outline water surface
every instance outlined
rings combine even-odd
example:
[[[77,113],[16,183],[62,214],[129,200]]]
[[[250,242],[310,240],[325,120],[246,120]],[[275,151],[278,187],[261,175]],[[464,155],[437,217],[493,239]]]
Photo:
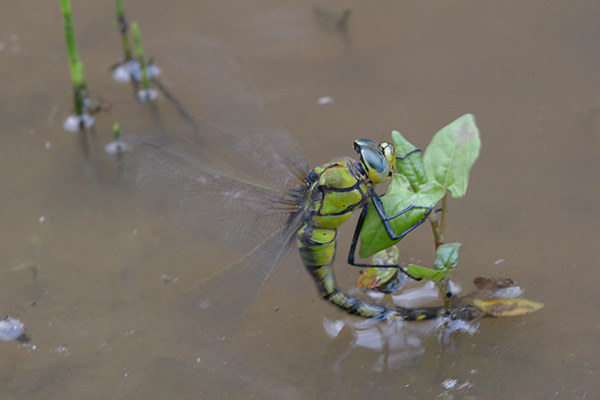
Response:
[[[474,276],[508,276],[522,284],[527,298],[547,303],[541,312],[520,318],[483,320],[477,334],[459,336],[450,348],[440,345],[435,334],[426,335],[427,325],[412,324],[390,334],[385,326],[363,326],[320,300],[297,255],[292,253],[259,292],[235,336],[210,344],[199,339],[204,328],[188,311],[173,307],[202,276],[202,267],[217,269],[241,254],[200,238],[160,211],[154,211],[146,198],[120,180],[116,161],[102,150],[111,139],[111,124],[141,118],[130,114],[131,87],[114,83],[107,70],[120,56],[118,36],[112,28],[113,3],[75,4],[73,10],[79,46],[93,96],[112,103],[112,110],[100,116],[94,133],[83,136],[62,131],[62,122],[72,107],[59,5],[40,1],[7,3],[0,18],[0,78],[4,84],[0,101],[0,204],[0,311],[24,321],[30,340],[26,343],[1,341],[0,392],[3,398],[249,398],[363,398],[374,395],[389,398],[591,398],[599,389],[599,281],[596,267],[600,202],[595,176],[600,158],[599,5],[593,2],[535,1],[517,5],[511,2],[397,3],[327,2],[332,10],[352,9],[345,34],[317,24],[311,3],[258,1],[208,3],[131,1],[125,5],[131,18],[139,21],[145,41],[181,30],[211,37],[240,58],[273,111],[300,144],[312,167],[341,155],[352,155],[351,142],[357,137],[385,138],[395,128],[416,144],[424,147],[437,130],[465,112],[474,113],[481,131],[483,147],[465,198],[451,201],[446,240],[462,242],[461,265],[453,278],[467,290]],[[402,243],[401,254],[408,261],[428,263],[432,258],[430,233],[424,227]],[[339,259],[337,271],[341,287],[350,287],[357,274]],[[340,253],[346,253],[352,229],[350,225],[342,231]],[[334,340],[328,336],[325,327],[337,322],[345,326]],[[334,101],[323,105],[317,101],[327,95]]]

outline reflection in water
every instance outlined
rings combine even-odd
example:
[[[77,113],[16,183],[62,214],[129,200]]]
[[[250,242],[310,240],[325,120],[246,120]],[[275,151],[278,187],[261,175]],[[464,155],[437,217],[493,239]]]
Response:
[[[381,323],[372,320],[358,321],[348,318],[336,320],[324,318],[323,323],[324,328],[329,336],[334,339],[341,333],[344,328],[348,330],[352,336],[352,343],[345,353],[341,354],[332,366],[333,372],[338,375],[341,371],[341,367],[346,357],[352,353],[354,349],[361,348],[373,351],[376,356],[375,363],[368,367],[370,372],[380,372],[384,370],[393,369],[403,366],[424,353],[423,339],[434,331],[440,324],[436,321],[425,321],[421,323],[416,323],[400,321],[391,323]]]
[[[417,322],[409,322],[401,321],[385,322],[374,320],[358,320],[351,318],[344,317],[334,320],[327,318],[323,318],[323,326],[328,336],[334,340],[341,336],[351,336],[350,342],[345,352],[341,353],[332,366],[333,373],[339,373],[344,359],[356,349],[360,348],[372,351],[377,356],[371,366],[365,366],[372,372],[397,369],[413,362],[424,353],[425,349],[424,343],[425,339],[435,333],[438,333],[438,341],[444,348],[453,347],[456,334],[463,332],[473,335],[480,325],[476,322],[471,322],[458,318],[448,318]],[[430,281],[419,287],[404,290],[400,294],[392,296],[394,304],[404,307],[418,307],[435,300],[439,299],[439,292],[434,283]],[[454,293],[459,293],[460,287],[450,282]]]

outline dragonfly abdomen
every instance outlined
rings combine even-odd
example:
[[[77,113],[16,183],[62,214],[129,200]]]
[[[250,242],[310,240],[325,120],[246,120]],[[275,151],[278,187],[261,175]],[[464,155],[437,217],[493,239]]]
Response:
[[[336,229],[331,229],[305,224],[298,232],[298,246],[303,263],[314,280],[321,297],[334,305],[351,314],[366,318],[373,318],[387,320],[405,320],[414,321],[437,318],[444,312],[443,307],[439,307],[416,309],[411,309],[399,307],[389,307],[370,303],[351,296],[341,290],[337,286],[333,268],[336,248]]]

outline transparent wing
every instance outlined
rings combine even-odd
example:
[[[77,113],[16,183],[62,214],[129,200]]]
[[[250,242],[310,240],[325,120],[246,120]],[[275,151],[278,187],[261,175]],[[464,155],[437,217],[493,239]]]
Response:
[[[236,171],[204,165],[208,157],[200,148],[196,157],[191,156],[192,148],[182,148],[178,140],[170,140],[168,144],[162,144],[160,139],[150,138],[130,139],[133,149],[129,172],[136,174],[136,185],[146,193],[150,193],[155,201],[173,218],[192,232],[210,239],[224,242],[244,251],[249,251],[263,241],[269,235],[289,222],[290,217],[295,210],[293,196],[289,195],[296,188],[269,186],[248,180]]]
[[[155,103],[138,105],[130,112],[137,126],[135,136],[127,139],[131,148],[124,170],[155,201],[189,229],[215,240],[220,240],[249,252],[243,258],[207,277],[202,272],[202,260],[198,266],[198,282],[176,306],[177,313],[202,322],[202,334],[214,338],[227,332],[236,325],[260,288],[283,256],[302,221],[295,199],[305,193],[304,179],[308,169],[307,161],[294,140],[271,116],[249,78],[235,58],[218,46],[198,36],[176,35],[157,41],[149,41],[147,54],[151,54],[163,71],[160,86],[164,96]]]
[[[141,110],[135,111],[139,135],[129,140],[133,148],[131,161],[126,169],[133,176],[138,185],[150,193],[173,214],[175,218],[194,231],[222,240],[244,250],[250,250],[285,223],[294,209],[295,196],[303,190],[303,179],[308,169],[307,161],[294,139],[271,115],[252,83],[250,78],[234,57],[217,45],[199,36],[179,34],[148,43],[149,52],[163,71],[160,84],[170,101],[163,98],[156,104],[145,104]]]
[[[215,274],[201,281],[189,290],[183,298],[175,303],[172,312],[188,321],[199,321],[201,325],[201,331],[194,330],[194,334],[198,337],[209,341],[235,335],[236,327],[242,320],[243,315],[251,304],[256,294],[273,271],[275,267],[289,252],[291,240],[297,231],[297,224],[288,224],[273,233],[251,251],[242,258],[225,267]],[[237,286],[234,282],[242,283]]]

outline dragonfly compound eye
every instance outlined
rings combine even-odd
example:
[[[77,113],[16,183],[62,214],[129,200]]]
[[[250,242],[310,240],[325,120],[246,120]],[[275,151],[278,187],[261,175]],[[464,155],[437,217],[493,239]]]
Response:
[[[396,157],[394,145],[388,142],[384,141],[377,146],[386,159],[390,167],[390,176],[391,178],[391,174],[395,171],[396,163]]]
[[[393,154],[393,145],[385,143],[386,147],[381,147],[371,140],[367,139],[359,139],[354,142],[354,148],[360,154],[360,159],[372,182],[376,184],[387,181],[391,175],[391,164],[388,158],[388,154]],[[391,145],[391,150],[387,147]]]

